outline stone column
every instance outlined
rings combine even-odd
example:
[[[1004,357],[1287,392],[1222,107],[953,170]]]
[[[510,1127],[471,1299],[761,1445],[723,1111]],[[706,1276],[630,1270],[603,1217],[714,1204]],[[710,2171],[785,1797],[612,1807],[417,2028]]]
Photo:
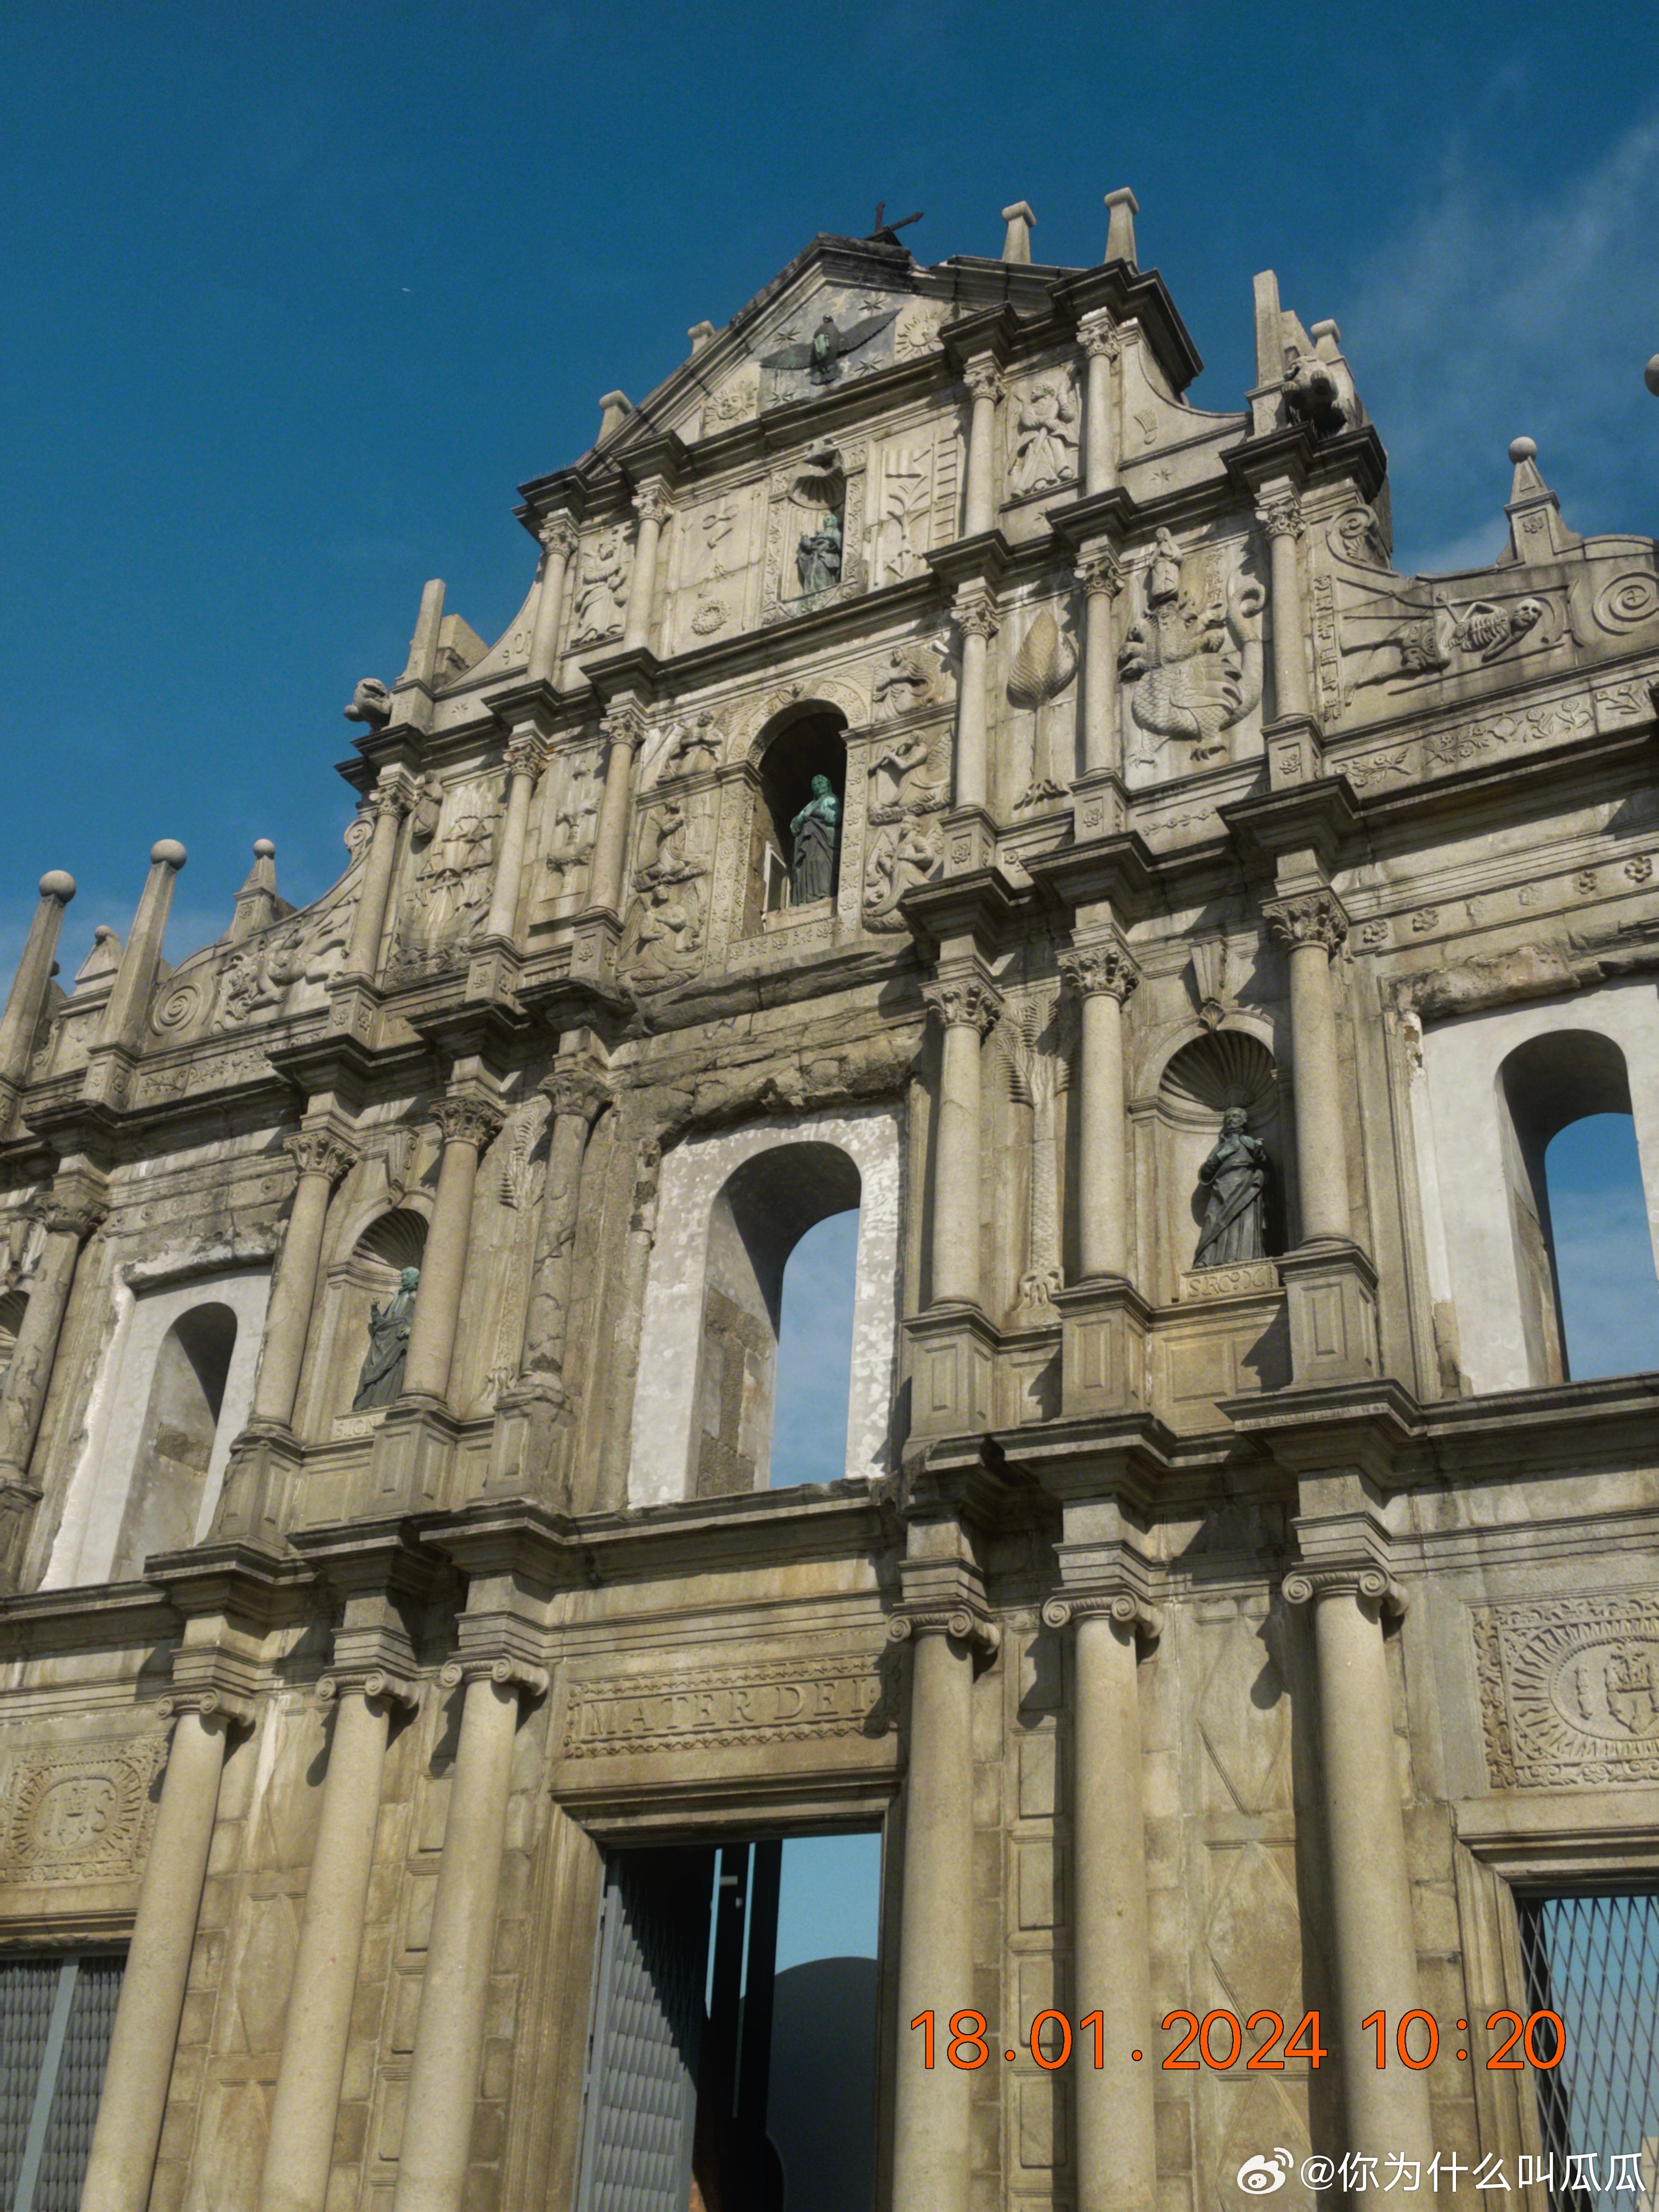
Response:
[[[665,486],[653,478],[640,487],[634,500],[638,521],[635,550],[627,602],[627,613],[623,641],[624,647],[642,647],[649,643],[657,562],[661,531],[672,511]]]
[[[1299,497],[1293,490],[1284,489],[1266,496],[1256,516],[1270,543],[1274,720],[1311,719],[1311,708],[1304,654],[1305,623],[1297,545],[1304,529]]]
[[[1262,909],[1273,937],[1287,950],[1290,976],[1291,1055],[1296,1115],[1297,1159],[1302,1241],[1352,1238],[1346,1151],[1330,965],[1346,937],[1347,921],[1340,901],[1326,888],[1267,903]]]
[[[999,625],[990,596],[982,586],[969,586],[957,593],[952,610],[962,636],[961,661],[955,734],[953,797],[955,807],[985,809],[988,787],[987,732],[988,641],[997,634]]]
[[[971,1854],[973,1768],[971,1711],[973,1663],[971,1638],[987,1632],[966,1607],[898,1615],[889,1625],[894,1641],[914,1640],[898,1982],[898,2060],[895,2105],[893,2200],[894,2207],[927,2207],[928,2212],[967,2212],[970,2189],[971,2073],[948,2064],[949,2019],[974,2004],[972,1918],[963,1880]],[[923,2033],[907,2025],[927,2010],[935,2014],[934,2066],[927,2072]]]
[[[382,779],[371,799],[373,828],[342,975],[373,980],[376,973],[396,858],[399,826],[410,802],[406,782],[400,771],[392,779]]]
[[[545,741],[532,732],[517,734],[508,744],[506,755],[508,784],[501,842],[490,903],[483,935],[511,941],[514,939],[531,799],[548,756]]]
[[[26,1310],[0,1395],[0,1584],[14,1588],[20,1522],[41,1494],[30,1480],[29,1468],[52,1376],[64,1322],[82,1246],[101,1224],[106,1209],[96,1200],[77,1194],[50,1200],[46,1217],[46,1241],[30,1285]]]
[[[213,1831],[228,1726],[248,1717],[210,1690],[169,1703],[177,1717],[123,1978],[82,2196],[82,2212],[145,2212],[162,2124]]]
[[[26,1077],[51,987],[54,959],[64,910],[76,894],[75,879],[65,872],[54,869],[40,878],[38,903],[0,1022],[0,1130],[3,1127]]]
[[[438,1185],[424,1251],[405,1367],[404,1395],[446,1398],[468,1249],[473,1197],[479,1156],[499,1132],[506,1117],[496,1105],[480,1097],[449,1097],[437,1103],[432,1112],[444,1140]]]
[[[1102,310],[1085,317],[1079,325],[1079,337],[1087,362],[1085,421],[1085,492],[1091,495],[1113,488],[1118,482],[1117,435],[1113,402],[1115,367],[1122,345],[1108,312]]]
[[[1292,1604],[1312,1603],[1338,2003],[1335,2038],[1340,2046],[1350,2151],[1383,2159],[1395,2153],[1427,2163],[1434,2154],[1428,2076],[1401,2065],[1392,2049],[1383,2069],[1376,2067],[1373,2031],[1362,2031],[1360,2021],[1378,2008],[1385,2012],[1391,2037],[1401,2015],[1420,2006],[1411,1891],[1381,1611],[1401,1595],[1380,1567],[1299,1571],[1285,1578],[1283,1595]]]
[[[416,1702],[411,1685],[376,1668],[358,1677],[331,1675],[319,1684],[319,1696],[338,1703],[290,1989],[258,2199],[258,2212],[324,2212],[375,1840],[391,1704]]]
[[[1139,970],[1120,940],[1074,946],[1060,956],[1060,972],[1079,997],[1081,1031],[1078,1069],[1080,1116],[1079,1218],[1079,1263],[1082,1279],[1127,1276],[1130,1207],[1123,1033],[1123,1005],[1139,981]]]
[[[1121,768],[1116,661],[1113,641],[1112,605],[1122,586],[1122,570],[1115,556],[1106,550],[1085,558],[1076,574],[1085,594],[1084,695],[1084,774],[1090,776],[1118,771]]]
[[[526,673],[532,680],[552,682],[556,667],[559,635],[568,568],[578,544],[578,532],[570,516],[562,512],[545,520],[538,533],[544,552]]]
[[[511,1659],[472,1657],[447,1664],[439,1679],[447,1689],[466,1686],[412,2060],[392,2212],[459,2212],[465,2179],[473,2107],[477,2095],[520,1690],[540,1694],[548,1687],[546,1674]]]
[[[981,976],[970,975],[936,981],[924,989],[925,1000],[941,1024],[942,1043],[933,1182],[932,1304],[978,1304],[980,1291],[981,1194],[981,1044],[1001,1014],[1002,1000]]]
[[[252,1421],[286,1426],[291,1422],[312,1317],[326,1215],[332,1192],[358,1158],[356,1146],[329,1128],[315,1128],[289,1134],[283,1146],[295,1164],[298,1177],[291,1212],[273,1284],[251,1416]]]
[[[601,726],[609,745],[604,786],[590,868],[588,908],[619,911],[628,831],[633,795],[632,782],[635,757],[645,729],[638,709],[626,705],[612,710]]]
[[[1147,1897],[1137,1638],[1158,1632],[1159,1619],[1127,1590],[1050,1600],[1043,1618],[1054,1628],[1075,1621],[1073,1844],[1075,1869],[1073,2012],[1075,2018],[1103,2012],[1103,2068],[1096,2070],[1091,2030],[1073,2051],[1079,2212],[1150,2212],[1156,2200],[1155,2069],[1146,2059],[1136,2064],[1130,2051],[1152,2049],[1155,2029],[1150,1978],[1151,1932]]]
[[[970,364],[963,379],[972,404],[966,465],[963,535],[971,538],[993,529],[997,517],[995,473],[996,405],[1002,394],[1001,380],[994,367],[987,362]]]

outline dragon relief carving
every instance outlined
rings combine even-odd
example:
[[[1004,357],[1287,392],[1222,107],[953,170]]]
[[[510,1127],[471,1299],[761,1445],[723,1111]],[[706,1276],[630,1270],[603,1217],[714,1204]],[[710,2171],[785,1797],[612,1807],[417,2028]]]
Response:
[[[1223,734],[1257,707],[1262,693],[1263,667],[1260,621],[1266,595],[1261,584],[1237,571],[1223,587],[1212,561],[1205,561],[1203,589],[1196,594],[1183,587],[1182,556],[1169,531],[1160,528],[1147,577],[1144,611],[1129,630],[1117,662],[1121,677],[1133,686],[1131,709],[1133,724],[1149,738],[1188,743],[1194,767],[1224,758],[1229,750]],[[1155,770],[1157,756],[1148,749],[1135,755],[1132,766]]]

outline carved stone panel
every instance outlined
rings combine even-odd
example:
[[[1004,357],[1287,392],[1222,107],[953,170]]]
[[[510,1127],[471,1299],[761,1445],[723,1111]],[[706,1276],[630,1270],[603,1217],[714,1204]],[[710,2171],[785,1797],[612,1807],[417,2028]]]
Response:
[[[6,1790],[3,1829],[0,1829],[0,1881],[16,1885],[81,1883],[129,1878],[139,1870],[154,1819],[150,1785],[166,1753],[166,1736],[158,1729],[146,1735],[83,1741],[16,1754]]]
[[[869,499],[870,581],[874,589],[924,573],[927,553],[948,541],[954,532],[960,469],[960,441],[955,423],[947,422],[903,433],[884,443],[872,464]]]
[[[1659,1780],[1659,1591],[1494,1606],[1476,1608],[1474,1617],[1487,1778],[1494,1788],[1648,1784]]]
[[[761,534],[757,527],[758,486],[752,484],[716,492],[684,514],[674,530],[670,588],[669,651],[682,653],[745,629],[754,621]]]
[[[837,1739],[868,1743],[890,1734],[896,1726],[892,1658],[884,1651],[835,1651],[683,1668],[635,1676],[624,1674],[572,1680],[566,1711],[562,1754],[566,1764],[605,1762],[654,1755],[690,1754],[698,1757],[754,1748],[775,1751],[788,1744],[820,1746]]]

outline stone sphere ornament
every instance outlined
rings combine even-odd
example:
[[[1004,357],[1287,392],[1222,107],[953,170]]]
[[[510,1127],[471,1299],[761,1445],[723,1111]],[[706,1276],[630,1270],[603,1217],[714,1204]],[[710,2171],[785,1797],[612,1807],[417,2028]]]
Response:
[[[1659,398],[1659,354],[1656,354],[1647,363],[1644,373],[1644,382],[1649,392]]]

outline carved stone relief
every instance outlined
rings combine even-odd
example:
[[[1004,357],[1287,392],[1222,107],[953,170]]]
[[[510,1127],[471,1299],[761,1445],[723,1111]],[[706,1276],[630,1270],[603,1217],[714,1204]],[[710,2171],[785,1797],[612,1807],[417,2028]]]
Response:
[[[1008,492],[1013,499],[1055,489],[1077,479],[1080,434],[1079,399],[1070,371],[1057,368],[1011,390],[1008,400]]]
[[[678,1751],[696,1753],[792,1741],[885,1735],[894,1727],[885,1689],[891,1662],[858,1653],[831,1655],[683,1670],[649,1677],[625,1676],[572,1682],[567,1710],[562,1756],[570,1760]]]
[[[894,325],[905,301],[873,291],[854,292],[834,287],[815,295],[810,301],[788,306],[762,343],[764,349],[759,355],[760,404],[763,409],[811,397],[891,364],[894,358]]]
[[[1012,1098],[1031,1109],[1026,1263],[1018,1287],[1020,1317],[1044,1321],[1052,1316],[1054,1293],[1063,1286],[1059,1234],[1055,1101],[1069,1085],[1073,1001],[1055,986],[1008,1000],[998,1028],[996,1039]]]
[[[607,524],[583,543],[574,595],[569,642],[574,649],[592,646],[621,635],[623,629],[633,558],[631,544],[621,524]]]
[[[207,1032],[226,1033],[292,1012],[303,995],[320,1003],[319,988],[343,963],[356,912],[361,881],[350,872],[315,907],[291,915],[233,947],[213,945],[181,964],[161,987],[149,1019],[152,1034],[169,1045]]]
[[[944,863],[943,815],[950,803],[951,737],[948,728],[939,725],[929,729],[914,728],[872,744],[868,756],[867,818],[872,835],[863,879],[862,921],[866,928],[884,933],[900,933],[907,927],[898,905],[906,890],[937,877]]]
[[[1058,706],[1077,672],[1078,652],[1074,640],[1063,629],[1053,607],[1042,606],[1032,616],[1007,670],[1006,694],[1015,715],[1008,786],[1015,811],[1064,796],[1073,773],[1074,745],[1071,714]]]
[[[1537,1788],[1659,1782],[1659,1592],[1476,1607],[1474,1617],[1487,1778],[1492,1788]]]
[[[453,786],[445,792],[437,823],[417,861],[412,882],[404,901],[394,951],[388,966],[388,981],[398,984],[438,974],[465,963],[469,945],[487,916],[492,888],[500,793],[494,779],[477,779]]]
[[[1358,791],[1454,771],[1487,754],[1498,754],[1589,734],[1595,726],[1595,714],[1588,696],[1577,695],[1484,720],[1458,724],[1341,763],[1341,771]]]
[[[166,1736],[160,1732],[76,1743],[56,1749],[16,1753],[7,1790],[0,1880],[20,1884],[78,1883],[129,1877],[141,1866],[155,1815],[149,1786],[166,1754]]]
[[[1226,735],[1259,705],[1264,680],[1260,617],[1266,598],[1261,586],[1231,564],[1226,548],[1215,547],[1182,555],[1168,530],[1159,530],[1152,558],[1146,569],[1141,612],[1131,625],[1118,659],[1120,674],[1129,690],[1130,720],[1138,734],[1129,763],[1131,773],[1147,778],[1225,761],[1233,750]]]
[[[558,755],[550,775],[547,840],[543,857],[544,896],[551,901],[556,915],[575,911],[585,894],[587,870],[595,840],[602,787],[596,749],[590,747]]]
[[[953,533],[958,495],[961,445],[955,424],[943,423],[892,439],[882,445],[872,470],[870,580],[874,588],[924,573],[926,554],[947,542]]]
[[[700,969],[707,946],[709,878],[712,871],[715,821],[714,794],[706,792],[679,798],[666,795],[646,810],[639,825],[632,900],[625,925],[621,955],[623,968],[638,988],[662,988]]]
[[[752,619],[753,572],[760,553],[756,517],[758,488],[751,485],[721,492],[688,512],[673,536],[670,621],[674,650],[684,651],[745,627]]]

